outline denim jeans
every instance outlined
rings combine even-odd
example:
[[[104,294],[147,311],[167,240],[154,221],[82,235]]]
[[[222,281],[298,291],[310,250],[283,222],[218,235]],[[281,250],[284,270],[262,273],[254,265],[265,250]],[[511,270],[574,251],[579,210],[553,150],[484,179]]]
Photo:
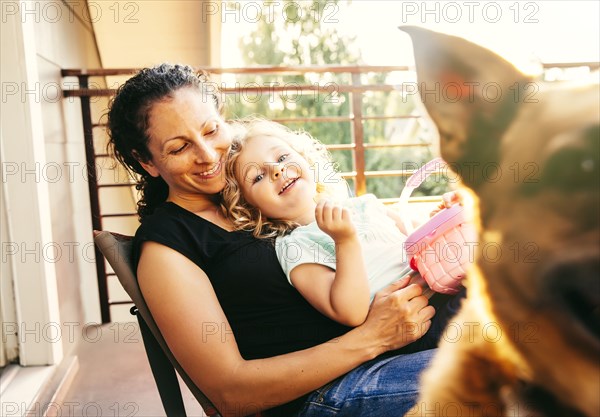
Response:
[[[310,394],[303,409],[298,413],[296,417],[389,417],[403,416],[415,402],[419,391],[419,376],[421,372],[428,364],[436,350],[428,350],[410,354],[384,355],[365,363],[348,373]]]

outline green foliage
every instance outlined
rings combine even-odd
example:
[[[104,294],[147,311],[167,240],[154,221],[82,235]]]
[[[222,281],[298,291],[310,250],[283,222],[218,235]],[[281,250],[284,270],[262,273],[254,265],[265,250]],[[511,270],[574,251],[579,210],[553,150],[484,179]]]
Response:
[[[246,66],[319,66],[331,64],[346,65],[360,65],[360,54],[355,45],[355,39],[339,34],[335,26],[322,24],[322,18],[325,8],[338,5],[339,0],[323,1],[316,0],[297,2],[286,0],[281,8],[275,8],[276,16],[264,14],[252,32],[240,39],[239,46]],[[284,119],[302,117],[349,117],[351,113],[350,94],[339,92],[337,86],[353,84],[350,74],[319,73],[307,73],[298,75],[264,74],[240,75],[236,80],[240,87],[319,85],[319,90],[300,93],[296,90],[282,92],[242,93],[228,96],[226,108],[229,119],[257,115],[272,119]],[[366,170],[401,169],[405,167],[414,169],[433,157],[428,147],[377,148],[367,151],[365,157]],[[415,106],[412,97],[406,98],[394,93],[368,92],[362,95],[362,116],[409,115],[414,114]],[[352,121],[327,122],[303,122],[281,121],[292,129],[303,129],[325,144],[352,144]],[[364,120],[363,125],[365,143],[389,143],[390,133],[394,127],[404,125],[396,119],[384,120]],[[368,179],[367,190],[383,198],[398,197],[405,180],[393,177]],[[333,150],[332,155],[342,172],[355,170],[352,152],[347,150],[339,151]],[[362,74],[361,84],[375,85],[388,83],[388,73]],[[426,183],[416,194],[439,194],[439,184],[428,187]],[[409,140],[412,144],[424,141],[422,129],[417,129],[418,134]],[[295,7],[285,7],[292,2]]]

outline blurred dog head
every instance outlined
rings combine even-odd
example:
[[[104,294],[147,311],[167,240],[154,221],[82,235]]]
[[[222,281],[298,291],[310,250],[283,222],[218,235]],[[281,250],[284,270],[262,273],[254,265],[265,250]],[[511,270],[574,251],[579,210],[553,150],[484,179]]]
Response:
[[[598,82],[579,85],[541,82],[524,75],[508,62],[488,50],[461,39],[413,27],[403,28],[413,39],[421,99],[439,131],[442,156],[453,168],[475,196],[480,238],[476,272],[469,275],[467,285],[485,289],[478,296],[486,297],[491,314],[529,368],[530,382],[546,390],[560,402],[588,415],[596,415],[600,407],[600,260],[599,203],[600,159],[600,99]]]

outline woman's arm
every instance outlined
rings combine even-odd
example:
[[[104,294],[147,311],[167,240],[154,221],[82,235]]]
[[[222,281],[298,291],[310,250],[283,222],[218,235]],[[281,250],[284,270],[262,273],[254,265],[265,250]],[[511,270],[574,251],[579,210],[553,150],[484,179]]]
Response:
[[[334,271],[324,265],[313,263],[301,264],[290,271],[290,280],[294,286],[312,306],[328,317],[342,324],[352,327],[358,326],[364,322],[368,313],[370,301],[370,292],[367,274],[359,240],[348,210],[334,203],[322,200],[318,204],[315,211],[316,220],[320,229],[334,240],[336,257],[336,270]]]
[[[227,321],[206,274],[182,254],[157,243],[145,242],[137,272],[141,290],[155,320],[174,355],[191,378],[216,406],[224,417],[247,414],[250,406],[255,405],[255,411],[286,403],[315,389],[386,351],[399,348],[417,339],[428,330],[434,310],[421,295],[421,289],[415,285],[406,286],[407,280],[401,280],[382,291],[375,297],[368,318],[361,326],[334,340],[305,350],[260,360],[243,360]]]

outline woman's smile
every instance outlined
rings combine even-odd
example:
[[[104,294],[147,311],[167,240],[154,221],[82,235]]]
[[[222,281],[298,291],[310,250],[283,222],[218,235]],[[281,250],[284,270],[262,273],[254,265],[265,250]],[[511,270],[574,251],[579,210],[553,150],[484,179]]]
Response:
[[[179,89],[169,99],[155,103],[150,111],[149,133],[151,138],[148,147],[153,157],[148,163],[143,163],[144,168],[153,176],[160,176],[169,185],[169,199],[176,202],[180,200],[204,200],[206,195],[213,195],[220,192],[225,184],[225,159],[231,143],[231,131],[211,102],[207,102],[201,93],[193,89]]]
[[[201,172],[197,174],[196,175],[203,179],[207,180],[216,177],[221,174],[223,166],[223,157],[221,157],[221,159],[208,170]]]

